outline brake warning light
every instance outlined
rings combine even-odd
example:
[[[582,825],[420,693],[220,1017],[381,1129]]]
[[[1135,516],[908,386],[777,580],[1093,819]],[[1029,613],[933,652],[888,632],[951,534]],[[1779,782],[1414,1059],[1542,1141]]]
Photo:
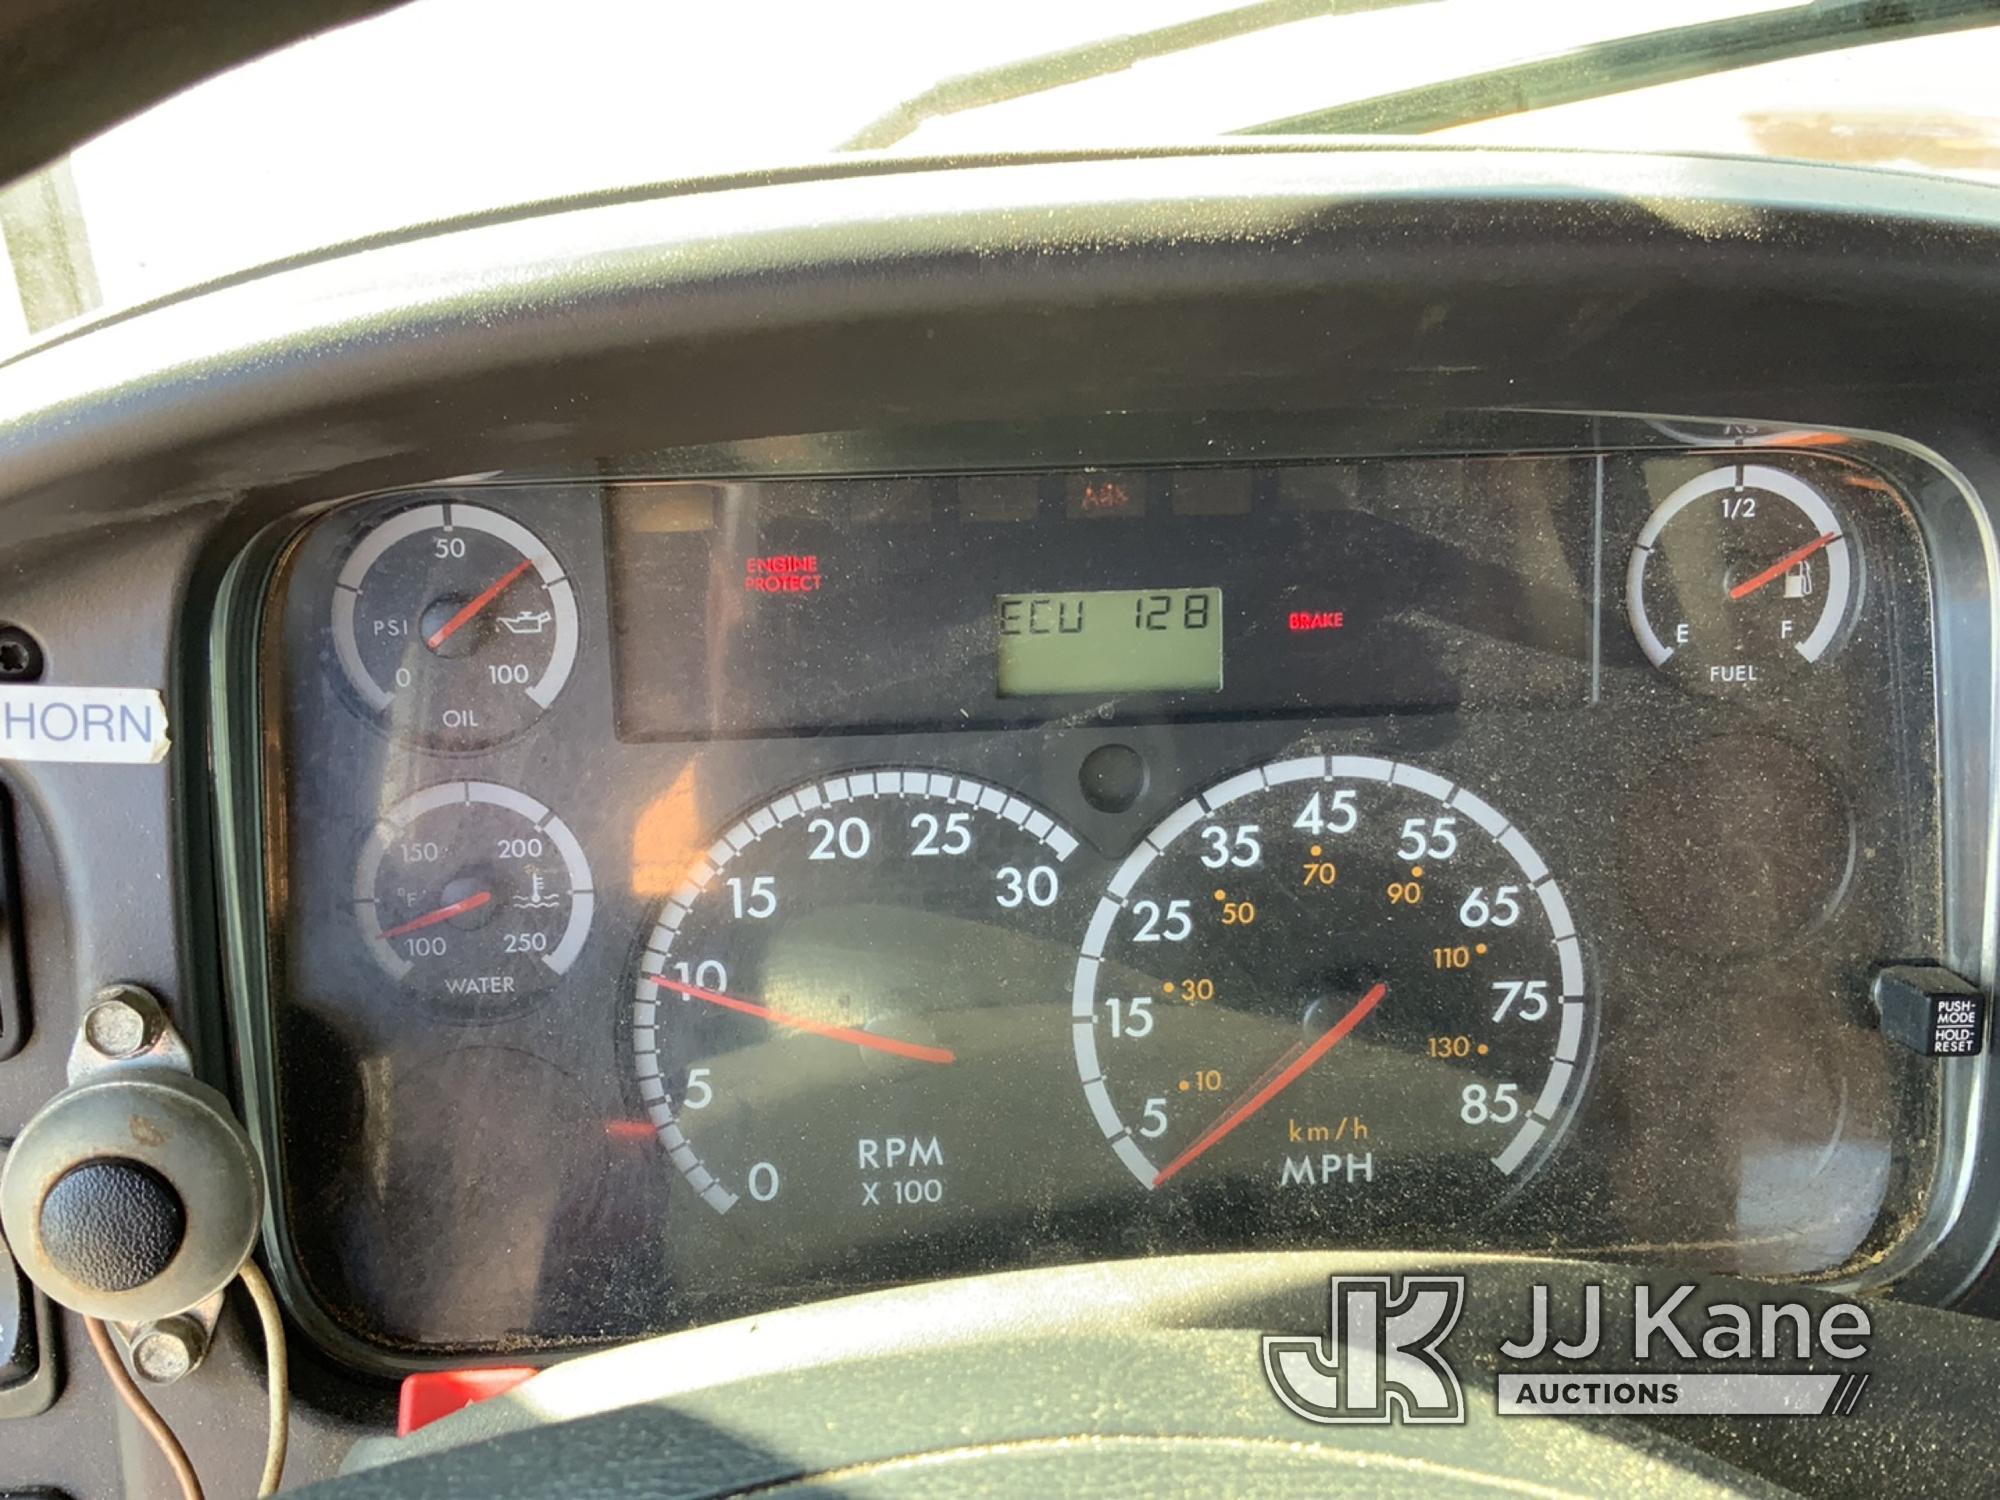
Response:
[[[816,554],[779,554],[747,558],[744,584],[746,591],[770,594],[795,594],[815,592],[820,588],[822,579]]]
[[[1345,611],[1291,611],[1288,616],[1289,629],[1294,633],[1301,633],[1345,629]]]

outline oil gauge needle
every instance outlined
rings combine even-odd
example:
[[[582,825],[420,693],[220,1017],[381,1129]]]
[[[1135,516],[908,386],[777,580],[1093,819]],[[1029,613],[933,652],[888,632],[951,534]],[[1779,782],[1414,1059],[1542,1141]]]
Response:
[[[1728,596],[1733,600],[1740,600],[1764,587],[1833,542],[1840,539],[1840,534],[1836,532],[1824,534],[1783,557],[1761,572],[1731,588]]]
[[[444,624],[427,638],[426,645],[434,651],[497,598],[533,565],[531,559],[525,558],[506,574],[466,604]]]
[[[1223,1116],[1153,1178],[1153,1187],[1161,1186],[1234,1131],[1298,1079],[1357,1026],[1386,996],[1387,984],[1379,981],[1337,1022],[1282,1069],[1228,1109]]]
[[[470,896],[395,926],[380,934],[381,940],[389,940],[439,924],[484,906],[492,900],[492,892],[481,891]]]
[[[730,996],[658,975],[646,975],[652,984],[688,998],[758,1017],[779,1025],[835,1040],[848,1042],[895,1056],[932,1063],[947,1064],[956,1061],[955,1053],[947,1049],[878,1036],[862,1030],[834,1025],[782,1012],[758,1003]]]

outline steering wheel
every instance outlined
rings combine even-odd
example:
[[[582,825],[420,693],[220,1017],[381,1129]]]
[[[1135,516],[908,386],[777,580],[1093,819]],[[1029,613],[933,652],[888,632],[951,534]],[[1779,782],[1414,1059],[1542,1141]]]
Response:
[[[1642,1282],[1657,1303],[1691,1281],[1678,1322],[1698,1330],[1711,1303],[1802,1302],[1814,1315],[1839,1300],[1831,1292],[1523,1258],[1290,1253],[1153,1259],[936,1282],[820,1303],[645,1341],[578,1358],[405,1438],[360,1444],[342,1476],[310,1491],[329,1500],[563,1495],[578,1500],[783,1494],[966,1494],[1553,1495],[1586,1494],[1767,1495],[1792,1493],[1770,1475],[1818,1493],[1883,1493],[1909,1474],[1907,1443],[1935,1443],[1926,1486],[1978,1488],[1986,1479],[1980,1400],[2000,1375],[1975,1319],[1886,1301],[1869,1304],[1876,1341],[1866,1358],[1872,1397],[1849,1416],[1759,1419],[1500,1416],[1493,1391],[1501,1341],[1528,1333],[1531,1286],[1547,1286],[1558,1338],[1573,1333],[1584,1286],[1602,1288],[1607,1348],[1572,1371],[1634,1371],[1630,1339],[1610,1332]],[[1282,1405],[1264,1376],[1261,1334],[1327,1335],[1330,1276],[1459,1275],[1469,1279],[1463,1314],[1442,1347],[1465,1389],[1464,1424],[1314,1425]],[[1963,1408],[1936,1408],[1938,1359],[1962,1370]],[[1930,1393],[1921,1410],[1895,1397]]]

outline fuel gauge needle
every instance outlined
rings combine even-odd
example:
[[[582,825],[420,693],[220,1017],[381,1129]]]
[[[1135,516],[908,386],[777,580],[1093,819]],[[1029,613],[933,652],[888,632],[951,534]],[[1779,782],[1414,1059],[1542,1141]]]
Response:
[[[470,896],[395,926],[380,934],[381,940],[388,940],[437,925],[484,906],[492,900],[492,892],[481,891]]]
[[[876,1035],[862,1030],[834,1025],[779,1011],[767,1006],[657,975],[646,975],[652,984],[691,999],[765,1019],[775,1024],[835,1040],[843,1041],[892,1055],[930,1063],[947,1064],[957,1061],[951,1050]]]
[[[1840,539],[1840,533],[1825,533],[1783,557],[1766,569],[1729,589],[1729,597],[1733,600],[1740,600],[1764,587],[1835,541]]]
[[[1293,1060],[1228,1109],[1223,1116],[1153,1178],[1152,1186],[1158,1188],[1234,1131],[1313,1067],[1315,1063],[1350,1033],[1386,997],[1386,982],[1378,982],[1339,1020]]]

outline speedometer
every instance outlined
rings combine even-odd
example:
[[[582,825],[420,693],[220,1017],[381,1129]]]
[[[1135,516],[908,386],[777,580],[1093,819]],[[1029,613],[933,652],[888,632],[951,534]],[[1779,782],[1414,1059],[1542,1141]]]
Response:
[[[1480,796],[1420,767],[1368,757],[1311,755],[1260,766],[1212,786],[1156,824],[1119,868],[1089,923],[1073,976],[1072,1034],[1083,1090],[1114,1154],[1148,1190],[1196,1190],[1216,1184],[1352,1227],[1416,1194],[1454,1193],[1468,1202],[1523,1178],[1560,1133],[1577,1100],[1593,1037],[1581,944],[1563,891],[1526,835]]]
[[[981,1143],[1003,1138],[1017,1107],[1021,1006],[1060,998],[1078,912],[1067,883],[1077,837],[1025,799],[971,778],[918,769],[869,769],[801,785],[748,812],[694,859],[682,885],[667,897],[647,935],[634,990],[630,1032],[638,1096],[671,1161],[709,1208],[761,1221],[785,1215],[817,1236],[844,1222],[856,1235],[895,1234],[910,1221],[978,1210]]]

